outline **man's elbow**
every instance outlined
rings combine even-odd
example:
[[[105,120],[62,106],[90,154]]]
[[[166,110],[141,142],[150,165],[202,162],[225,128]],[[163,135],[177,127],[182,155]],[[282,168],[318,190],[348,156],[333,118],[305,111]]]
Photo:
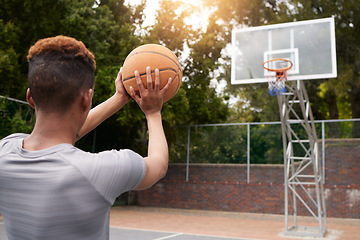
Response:
[[[167,162],[164,164],[163,165],[160,171],[159,176],[159,180],[165,177],[168,169],[168,162]]]
[[[164,156],[157,158],[159,159],[158,166],[158,180],[159,180],[165,177],[166,174],[168,169],[168,155]]]

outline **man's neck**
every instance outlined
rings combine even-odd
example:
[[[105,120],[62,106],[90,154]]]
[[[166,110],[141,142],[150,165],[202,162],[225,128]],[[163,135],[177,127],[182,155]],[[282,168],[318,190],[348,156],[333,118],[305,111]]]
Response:
[[[23,146],[24,149],[33,151],[45,149],[59,144],[66,143],[74,145],[76,140],[77,134],[79,130],[78,124],[74,124],[77,120],[70,114],[66,114],[62,115],[56,114],[49,114],[45,115],[40,113],[37,114],[37,118],[35,126],[32,132],[28,138],[24,139]]]

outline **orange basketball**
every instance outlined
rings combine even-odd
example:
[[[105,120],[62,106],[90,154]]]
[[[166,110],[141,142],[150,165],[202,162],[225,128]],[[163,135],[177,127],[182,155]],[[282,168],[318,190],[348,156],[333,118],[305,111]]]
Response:
[[[139,72],[142,82],[145,87],[147,86],[146,81],[146,68],[149,66],[151,70],[153,82],[154,82],[155,69],[159,69],[160,79],[160,90],[164,87],[168,81],[170,77],[173,79],[170,87],[165,94],[164,98],[164,102],[168,101],[175,96],[177,92],[180,87],[182,79],[182,71],[180,63],[178,59],[174,53],[169,49],[161,45],[155,44],[145,44],[134,49],[127,57],[124,62],[122,69],[122,77],[125,89],[130,95],[130,87],[131,85],[138,94],[138,89],[134,73],[135,69]]]

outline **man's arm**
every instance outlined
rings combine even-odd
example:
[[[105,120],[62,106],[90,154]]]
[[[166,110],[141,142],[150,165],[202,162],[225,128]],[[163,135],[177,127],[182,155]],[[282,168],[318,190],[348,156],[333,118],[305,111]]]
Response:
[[[135,76],[139,90],[140,96],[136,94],[133,88],[131,88],[131,95],[137,103],[146,116],[148,127],[149,135],[148,152],[148,156],[144,158],[146,166],[146,173],[142,182],[137,186],[136,190],[142,190],[148,188],[165,176],[168,166],[168,147],[162,124],[161,110],[163,103],[164,94],[170,86],[172,80],[170,79],[163,89],[160,90],[159,70],[155,69],[155,84],[152,83],[151,72],[149,66],[146,70],[147,80],[147,87],[145,88],[142,83],[138,71],[135,72]]]
[[[79,132],[77,141],[78,140],[85,135],[97,127],[97,126],[121,109],[131,98],[127,93],[124,88],[122,80],[121,69],[115,81],[116,91],[114,95],[110,98],[104,102],[95,107],[96,108],[91,109],[83,126]]]

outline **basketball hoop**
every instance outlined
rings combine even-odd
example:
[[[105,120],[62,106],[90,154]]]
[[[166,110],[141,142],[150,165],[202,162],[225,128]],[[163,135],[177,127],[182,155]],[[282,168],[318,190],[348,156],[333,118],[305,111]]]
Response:
[[[275,96],[282,93],[286,92],[285,83],[287,79],[287,71],[292,68],[293,64],[290,60],[279,58],[275,58],[264,62],[262,67],[266,70],[266,77],[268,81],[269,86],[268,84],[269,92],[270,96]]]

